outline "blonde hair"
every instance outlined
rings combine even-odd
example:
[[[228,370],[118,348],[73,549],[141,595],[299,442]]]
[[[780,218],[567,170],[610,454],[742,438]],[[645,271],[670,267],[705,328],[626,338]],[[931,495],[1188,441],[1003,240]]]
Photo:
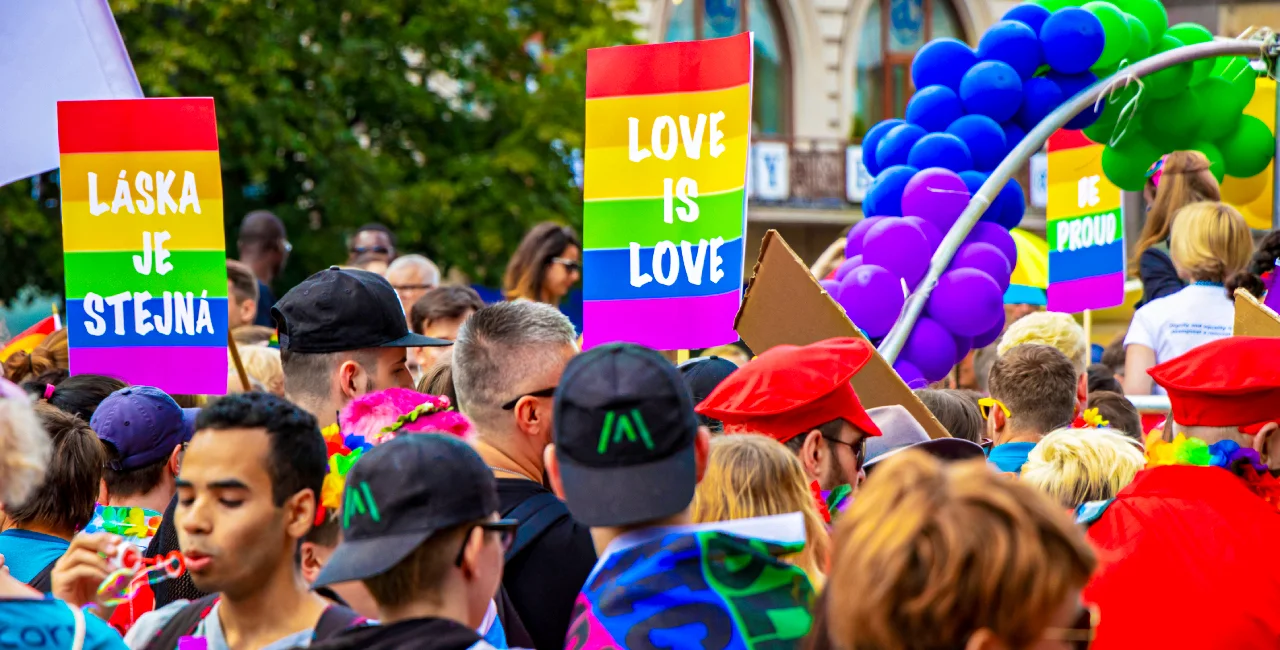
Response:
[[[1067,513],[1035,488],[994,472],[981,460],[944,464],[919,450],[909,450],[887,460],[859,491],[858,497],[838,521],[834,537],[837,542],[828,589],[828,631],[833,646],[848,650],[918,650],[961,646],[976,632],[986,628],[1010,648],[1029,648],[1039,640],[1066,599],[1083,587],[1097,564],[1092,550]]]
[[[786,560],[803,570],[816,589],[821,589],[830,552],[830,540],[799,459],[775,439],[760,435],[743,434],[716,438],[712,441],[706,471],[696,490],[692,508],[694,523],[717,522],[799,512],[803,514],[806,531],[806,544],[804,550]]]
[[[1044,437],[1031,451],[1021,473],[1022,480],[1041,489],[1064,506],[1074,508],[1085,502],[1111,499],[1132,480],[1145,464],[1144,454],[1131,439],[1111,429],[1060,429]]]
[[[270,347],[246,346],[239,349],[242,362],[246,372],[251,379],[260,383],[269,392],[280,396],[284,396],[284,375],[279,350]]]
[[[1150,210],[1147,214],[1130,266],[1133,276],[1137,277],[1140,256],[1147,249],[1169,238],[1172,226],[1176,221],[1178,211],[1188,204],[1205,201],[1217,201],[1221,200],[1219,184],[1209,172],[1211,163],[1204,154],[1197,151],[1175,151],[1166,156],[1155,198]]]
[[[1224,282],[1227,278],[1246,268],[1253,251],[1252,237],[1245,219],[1235,208],[1220,202],[1200,202],[1188,205],[1178,211],[1170,237],[1170,255],[1176,266],[1187,271],[1193,280]]]
[[[32,404],[21,399],[0,397],[0,506],[16,507],[26,501],[35,487],[41,483],[50,459],[52,442],[36,415]]]
[[[1009,326],[997,347],[997,355],[1002,356],[1016,346],[1026,344],[1042,344],[1056,348],[1068,358],[1079,374],[1086,370],[1089,356],[1089,346],[1084,330],[1069,314],[1045,311],[1033,313],[1023,317]]]

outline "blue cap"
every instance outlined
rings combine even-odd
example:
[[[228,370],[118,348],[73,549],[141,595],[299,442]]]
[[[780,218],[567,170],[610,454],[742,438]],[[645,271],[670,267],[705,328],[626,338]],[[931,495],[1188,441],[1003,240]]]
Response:
[[[200,409],[183,409],[165,392],[151,386],[129,386],[113,392],[98,406],[89,424],[103,442],[111,444],[116,450],[119,458],[108,463],[108,467],[117,471],[128,471],[158,462],[168,457],[176,446],[188,441],[194,432],[195,418]]]

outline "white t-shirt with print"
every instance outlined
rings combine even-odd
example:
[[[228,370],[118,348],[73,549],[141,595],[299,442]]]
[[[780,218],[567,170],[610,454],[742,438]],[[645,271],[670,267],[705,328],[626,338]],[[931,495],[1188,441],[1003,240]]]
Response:
[[[1147,346],[1155,351],[1156,363],[1161,363],[1177,357],[1198,346],[1232,335],[1234,322],[1234,304],[1222,286],[1192,284],[1171,295],[1160,298],[1145,305],[1135,313],[1124,342],[1125,346],[1136,344]],[[1153,394],[1166,394],[1158,385],[1153,387]]]

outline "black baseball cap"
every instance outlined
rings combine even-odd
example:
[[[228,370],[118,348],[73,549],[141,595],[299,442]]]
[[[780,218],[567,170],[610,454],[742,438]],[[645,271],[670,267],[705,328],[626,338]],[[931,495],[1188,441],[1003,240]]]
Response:
[[[678,368],[684,381],[689,389],[694,405],[701,403],[721,383],[739,367],[731,361],[715,356],[691,359],[681,364]],[[703,425],[710,427],[719,423],[715,419],[698,415],[699,422]]]
[[[395,291],[386,279],[377,274],[357,269],[346,269],[333,266],[314,274],[286,293],[271,310],[282,350],[303,353],[328,353],[380,347],[435,347],[452,345],[452,341],[424,336],[409,331],[402,305]]]
[[[685,510],[692,501],[697,481],[695,447],[698,425],[691,396],[677,369],[656,351],[631,344],[609,344],[592,349],[572,359],[566,367],[554,396],[555,451],[568,508],[576,520],[590,527],[625,526],[669,517]]]
[[[492,473],[474,450],[458,436],[437,434],[416,433],[397,437],[368,451],[356,463],[347,475],[341,512],[342,540],[312,586],[316,588],[332,584],[366,579],[385,573],[437,533],[465,523],[485,521],[500,509],[496,486]]]

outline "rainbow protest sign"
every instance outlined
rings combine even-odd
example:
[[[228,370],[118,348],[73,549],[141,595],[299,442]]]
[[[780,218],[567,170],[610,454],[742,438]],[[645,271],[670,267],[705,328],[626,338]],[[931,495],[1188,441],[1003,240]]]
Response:
[[[1078,131],[1058,130],[1048,141],[1048,192],[1046,236],[1049,244],[1047,302],[1047,310],[1070,313],[1116,306],[1124,302],[1125,251],[1120,189],[1108,180],[1102,170],[1101,161],[1104,146],[1089,141]]]
[[[227,290],[220,167],[213,100],[206,98],[153,99],[57,102],[70,372],[102,374],[180,394],[225,394],[227,383]]]
[[[701,348],[735,342],[734,319],[741,301],[745,224],[745,187],[751,111],[752,38],[749,33],[723,39],[595,49],[588,51],[586,90],[584,249],[584,347],[622,340],[659,349]]]

